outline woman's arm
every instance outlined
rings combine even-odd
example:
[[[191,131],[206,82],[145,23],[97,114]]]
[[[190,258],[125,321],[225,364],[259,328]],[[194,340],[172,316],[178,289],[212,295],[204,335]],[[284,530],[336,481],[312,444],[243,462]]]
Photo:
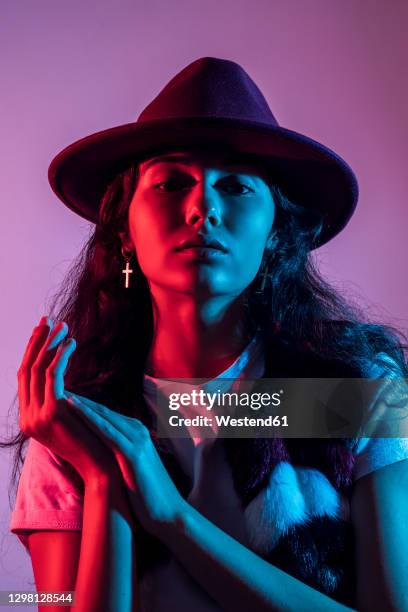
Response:
[[[168,546],[179,561],[195,580],[216,600],[223,610],[230,611],[251,612],[255,609],[260,612],[292,612],[307,611],[344,612],[352,610],[309,586],[269,563],[220,529],[186,502],[183,510],[170,527],[157,535]]]
[[[254,608],[266,612],[283,612],[303,610],[319,610],[338,612],[351,610],[270,564],[226,534],[186,502],[176,521],[157,535],[166,543],[183,566],[220,605],[225,610],[251,612]],[[406,579],[408,572],[408,460],[401,460],[365,476],[357,481],[351,502],[352,520],[356,536],[357,580],[357,609],[361,611],[408,612],[408,593]]]
[[[119,414],[102,405],[81,396],[72,396],[69,400],[73,408],[113,451],[118,461],[133,512],[144,528],[163,541],[171,550],[183,566],[224,610],[252,612],[254,607],[263,612],[284,612],[304,610],[324,610],[328,612],[346,612],[350,609],[277,568],[266,561],[219,528],[181,497],[164,466],[147,429],[139,420]]]
[[[50,530],[36,529],[27,534],[27,544],[31,559],[37,592],[43,591],[54,592],[74,591],[79,559],[81,538],[81,531],[71,530]],[[39,602],[38,612],[67,612],[67,608],[59,605],[44,606]]]
[[[115,610],[136,611],[136,571],[134,541],[127,508],[123,498],[124,491],[106,482],[93,482],[86,485],[82,532],[74,531],[57,531],[35,530],[28,537],[29,548],[37,590],[54,592],[67,591],[76,591],[75,605],[69,608],[77,612],[88,611]],[[66,612],[68,607],[59,605],[39,606],[39,612]]]
[[[71,339],[61,345],[69,327],[62,322],[55,326],[44,317],[35,329],[28,343],[18,373],[19,412],[20,428],[27,436],[31,436],[71,464],[82,478],[85,485],[81,544],[75,588],[76,592],[76,602],[72,608],[78,612],[125,611],[136,609],[135,594],[131,586],[136,584],[134,577],[136,572],[132,527],[132,517],[126,490],[121,474],[114,457],[101,442],[73,413],[67,400],[68,394],[64,387],[64,372],[76,344]]]
[[[75,588],[76,603],[71,609],[76,612],[118,612],[134,612],[137,608],[136,571],[134,534],[132,528],[132,518],[126,496],[126,491],[122,485],[120,475],[116,482],[111,479],[91,480],[85,484],[82,536],[77,578]]]
[[[351,518],[356,533],[357,595],[358,609],[363,611],[408,612],[408,459],[403,459],[364,475],[356,481],[351,506]]]

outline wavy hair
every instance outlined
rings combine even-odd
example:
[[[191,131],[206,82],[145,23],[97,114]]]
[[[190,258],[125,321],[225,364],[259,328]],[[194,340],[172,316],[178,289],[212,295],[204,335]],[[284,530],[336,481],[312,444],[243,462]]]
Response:
[[[138,180],[138,162],[134,162],[117,174],[109,184],[102,198],[98,221],[51,302],[48,315],[55,321],[63,320],[69,325],[69,334],[77,339],[77,347],[71,357],[65,376],[66,387],[90,396],[103,398],[111,409],[136,416],[148,424],[150,416],[142,399],[144,365],[153,337],[153,312],[148,283],[138,264],[134,261],[131,287],[123,291],[121,241],[118,233],[128,229],[128,211]],[[246,292],[245,308],[250,320],[263,329],[272,329],[290,345],[330,360],[334,359],[352,365],[362,377],[379,352],[385,352],[396,362],[403,376],[408,376],[406,356],[407,338],[395,327],[370,321],[362,308],[346,298],[322,277],[310,252],[314,240],[318,239],[324,224],[323,217],[289,200],[272,177],[269,184],[276,207],[275,218],[272,229],[276,240],[273,250],[266,249],[257,275]],[[27,438],[20,430],[14,437],[0,443],[0,448],[15,447],[11,486],[15,487],[24,460],[23,451]],[[16,395],[11,408],[18,403]]]

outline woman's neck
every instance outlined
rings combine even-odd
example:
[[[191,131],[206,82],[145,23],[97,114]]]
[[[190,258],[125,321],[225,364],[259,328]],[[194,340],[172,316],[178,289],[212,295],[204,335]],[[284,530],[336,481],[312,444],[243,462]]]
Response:
[[[158,308],[156,303],[154,318],[154,334],[145,366],[145,373],[156,378],[214,378],[228,368],[237,358],[253,337],[255,329],[247,317],[241,302],[234,302],[224,307],[221,301],[203,304],[199,308],[195,302],[178,300],[171,308]]]

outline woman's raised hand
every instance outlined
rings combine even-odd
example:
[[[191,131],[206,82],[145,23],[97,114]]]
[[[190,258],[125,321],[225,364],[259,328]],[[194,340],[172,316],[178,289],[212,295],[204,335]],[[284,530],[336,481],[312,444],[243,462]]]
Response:
[[[38,325],[34,329],[25,351],[18,373],[19,425],[22,432],[27,436],[32,437],[71,464],[85,481],[112,477],[118,471],[114,455],[74,412],[67,400],[70,393],[64,389],[64,374],[70,357],[75,349],[76,343],[73,338],[66,338],[68,327],[65,322],[60,322],[54,326],[49,318],[43,317]]]
[[[72,393],[68,400],[75,412],[95,433],[115,455],[126,489],[130,505],[137,520],[145,529],[163,540],[167,535],[169,525],[177,522],[187,505],[167,471],[153,442],[148,429],[139,419],[126,416],[92,400]]]

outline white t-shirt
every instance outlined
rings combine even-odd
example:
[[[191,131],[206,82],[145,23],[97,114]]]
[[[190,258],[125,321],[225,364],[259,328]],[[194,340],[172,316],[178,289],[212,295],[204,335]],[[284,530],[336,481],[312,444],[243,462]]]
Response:
[[[301,522],[306,515],[337,513],[348,518],[349,510],[325,477],[318,470],[302,467],[297,468],[283,462],[276,467],[270,481],[269,499],[273,498],[273,487],[284,482],[289,493],[286,501],[282,494],[276,502],[278,508],[287,512],[283,520],[277,520],[275,510],[265,524],[265,517],[269,515],[260,509],[264,500],[262,492],[249,505],[243,514],[232,481],[232,475],[221,448],[214,438],[201,439],[197,430],[189,429],[191,437],[173,438],[171,443],[182,468],[189,475],[193,485],[187,500],[210,520],[240,542],[259,552],[278,539],[288,526]],[[16,501],[11,517],[10,528],[27,547],[27,533],[31,530],[81,530],[82,524],[83,497],[77,481],[65,463],[47,448],[35,440],[30,439],[18,487]],[[144,612],[169,612],[175,610],[194,610],[198,612],[213,612],[221,608],[189,577],[189,573],[172,556],[170,561],[145,574],[139,585],[140,608]],[[233,388],[238,388],[241,380],[257,380],[264,373],[264,349],[262,335],[259,331],[230,367],[205,384],[206,390],[223,391]],[[356,456],[354,478],[359,478],[386,465],[408,458],[408,438],[362,438],[355,450]],[[169,381],[144,374],[144,397],[157,418],[161,417],[156,400],[158,391],[165,395],[169,392]],[[372,372],[373,378],[381,374],[381,366],[375,365]],[[260,525],[259,529],[248,528],[248,524]],[[185,383],[185,390],[191,389],[191,385]],[[202,415],[202,408],[197,408],[197,413]]]

